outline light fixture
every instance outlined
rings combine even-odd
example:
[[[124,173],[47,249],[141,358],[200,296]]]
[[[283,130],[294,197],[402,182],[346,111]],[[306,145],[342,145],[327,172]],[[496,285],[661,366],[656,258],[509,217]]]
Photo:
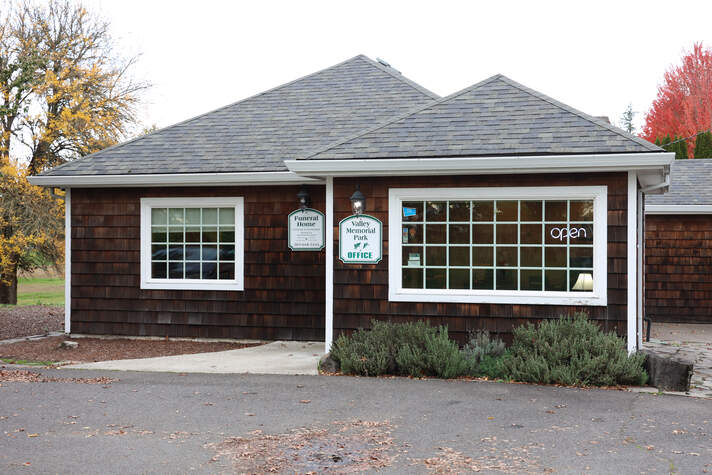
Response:
[[[579,273],[577,280],[572,289],[576,291],[593,291],[593,281],[592,274],[588,273]]]
[[[304,210],[305,209],[309,207],[311,203],[311,199],[310,195],[307,190],[306,190],[303,186],[297,194],[298,201],[300,209]]]
[[[366,205],[366,198],[364,194],[360,191],[360,187],[358,184],[356,190],[350,198],[352,205],[352,210],[355,215],[361,215],[365,211]]]

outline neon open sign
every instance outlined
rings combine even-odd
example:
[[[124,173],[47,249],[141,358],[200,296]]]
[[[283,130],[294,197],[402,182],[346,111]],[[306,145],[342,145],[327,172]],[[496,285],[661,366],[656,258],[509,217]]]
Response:
[[[562,241],[568,237],[573,239],[581,237],[583,238],[587,238],[587,230],[582,227],[569,227],[561,228],[555,227],[550,229],[550,234],[553,239],[557,239]]]

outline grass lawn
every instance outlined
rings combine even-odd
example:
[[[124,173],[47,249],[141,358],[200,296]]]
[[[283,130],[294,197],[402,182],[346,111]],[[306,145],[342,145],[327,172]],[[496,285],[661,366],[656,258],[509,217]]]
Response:
[[[64,278],[26,277],[18,279],[18,305],[45,305],[62,306],[64,303]]]

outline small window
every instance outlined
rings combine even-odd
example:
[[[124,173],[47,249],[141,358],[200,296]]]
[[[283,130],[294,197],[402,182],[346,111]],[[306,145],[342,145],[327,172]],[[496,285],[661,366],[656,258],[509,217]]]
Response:
[[[390,190],[389,239],[389,294],[392,301],[413,301],[604,305],[606,292],[606,187],[544,187],[534,188],[394,189]],[[419,210],[404,217],[400,211],[403,207]]]
[[[242,290],[243,248],[243,198],[143,198],[141,204],[141,288],[152,289]]]

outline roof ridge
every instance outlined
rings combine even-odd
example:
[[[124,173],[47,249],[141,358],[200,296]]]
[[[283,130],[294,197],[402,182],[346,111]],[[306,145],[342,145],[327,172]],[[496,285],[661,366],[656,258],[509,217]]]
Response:
[[[391,68],[385,66],[378,62],[373,60],[365,55],[361,54],[357,56],[364,60],[368,63],[382,71],[387,73],[393,77],[410,86],[422,93],[436,100],[442,97],[431,91],[412,80],[406,77],[401,73],[397,73]]]
[[[244,98],[178,122],[159,129],[146,134],[140,135],[128,140],[111,146],[77,159],[72,160],[51,169],[53,171],[60,169],[71,163],[76,163],[91,158],[97,153],[104,152],[128,145],[136,141],[173,128],[186,124],[204,117],[208,115],[237,105],[247,101],[275,91],[293,84],[300,81],[338,67],[357,59],[365,59],[371,60],[361,53],[348,59],[336,64],[311,73]],[[40,175],[50,171],[45,169]]]
[[[565,104],[547,95],[523,85],[505,76],[500,74],[499,79],[508,84],[524,92],[547,102],[559,108],[576,115],[594,124],[605,128],[627,139],[635,142],[648,148],[652,151],[665,151],[665,150],[641,138],[628,133],[621,129]]]
[[[404,113],[386,120],[372,127],[363,130],[345,138],[336,141],[307,153],[298,159],[309,159],[324,152],[355,139],[385,127],[424,110],[428,108],[436,106],[447,101],[484,85],[500,77],[499,73],[484,80],[469,86],[461,90],[424,105],[412,109]]]

